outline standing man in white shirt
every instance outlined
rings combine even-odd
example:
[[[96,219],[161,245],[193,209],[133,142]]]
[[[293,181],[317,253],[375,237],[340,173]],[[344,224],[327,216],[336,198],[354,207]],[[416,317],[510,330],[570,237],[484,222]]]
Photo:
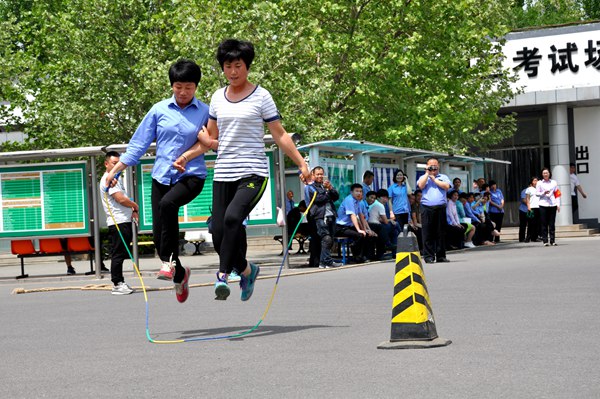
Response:
[[[570,185],[572,202],[573,222],[577,222],[579,218],[578,215],[578,201],[577,190],[581,194],[584,199],[588,197],[587,196],[584,191],[576,174],[576,166],[574,163],[570,163]]]
[[[103,197],[101,201],[107,217],[107,222],[111,245],[111,280],[113,283],[112,295],[126,295],[135,292],[124,280],[123,273],[123,261],[128,258],[131,250],[130,243],[133,235],[132,220],[138,221],[139,215],[139,206],[133,201],[129,199],[125,190],[122,179],[118,179],[115,185],[108,188],[108,192],[106,192],[107,185],[106,181],[109,173],[120,160],[120,154],[114,151],[111,151],[106,154],[104,163],[106,170],[100,181],[100,192]],[[119,230],[123,238],[120,237]]]

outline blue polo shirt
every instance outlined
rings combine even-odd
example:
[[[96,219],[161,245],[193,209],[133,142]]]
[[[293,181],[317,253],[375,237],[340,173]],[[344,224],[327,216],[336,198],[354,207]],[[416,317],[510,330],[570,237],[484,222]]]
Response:
[[[170,99],[166,99],[155,104],[145,116],[128,144],[126,152],[120,156],[120,161],[129,166],[137,164],[152,142],[156,141],[156,159],[152,171],[152,178],[164,185],[172,185],[184,177],[191,176],[206,178],[207,172],[203,154],[187,162],[185,173],[178,172],[172,165],[179,156],[197,142],[197,135],[202,126],[207,124],[209,107],[194,97],[190,104],[181,109],[177,104],[173,95]]]
[[[490,198],[491,202],[493,202],[497,204],[500,204],[504,198],[502,191],[499,189],[494,190],[494,191],[490,190]],[[491,205],[489,207],[489,213],[504,213],[504,209],[503,208],[501,209]]]
[[[440,188],[435,182],[428,178],[425,186],[422,190],[422,197],[421,204],[427,206],[438,206],[447,204],[447,191]],[[451,184],[450,180],[447,176],[442,174],[438,174],[436,178],[444,182]]]
[[[350,195],[345,198],[341,204],[338,209],[338,217],[336,223],[341,225],[350,227],[354,226],[351,219],[350,215],[354,214],[358,218],[360,213],[362,212],[360,202]]]
[[[388,187],[388,191],[389,197],[392,202],[394,215],[395,214],[410,213],[410,207],[408,197],[407,187],[406,183],[399,185],[395,183]]]

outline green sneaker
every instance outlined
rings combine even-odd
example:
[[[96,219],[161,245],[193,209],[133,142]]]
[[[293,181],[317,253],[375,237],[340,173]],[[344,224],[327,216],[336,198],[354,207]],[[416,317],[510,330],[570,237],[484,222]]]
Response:
[[[215,300],[226,300],[227,298],[230,294],[230,289],[227,282],[227,278],[225,277],[223,278],[219,277],[219,273],[217,271],[217,281],[215,284],[215,296],[216,294]]]
[[[242,301],[246,301],[249,300],[253,293],[254,288],[254,284],[260,271],[260,267],[250,262],[251,272],[249,276],[240,275],[240,288],[242,289],[241,298]]]

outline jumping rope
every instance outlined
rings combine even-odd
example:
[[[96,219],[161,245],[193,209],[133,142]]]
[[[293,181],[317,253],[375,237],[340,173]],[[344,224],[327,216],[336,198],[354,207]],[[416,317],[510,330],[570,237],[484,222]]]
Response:
[[[104,193],[104,198],[108,211],[131,260],[139,280],[141,284],[145,302],[145,321],[146,337],[150,343],[159,344],[174,344],[197,341],[205,341],[231,339],[242,337],[251,333],[257,329],[267,316],[275,295],[285,261],[289,253],[289,249],[293,243],[293,239],[302,221],[306,216],[314,201],[317,193],[315,192],[310,202],[295,228],[285,249],[284,254],[270,298],[263,314],[257,323],[250,329],[234,334],[209,337],[189,338],[173,340],[155,340],[150,336],[149,325],[149,302],[147,292],[143,278],[135,261],[129,249],[129,245],[124,238],[117,224],[108,200],[108,187],[103,189]],[[115,175],[115,179],[119,180],[120,172]]]

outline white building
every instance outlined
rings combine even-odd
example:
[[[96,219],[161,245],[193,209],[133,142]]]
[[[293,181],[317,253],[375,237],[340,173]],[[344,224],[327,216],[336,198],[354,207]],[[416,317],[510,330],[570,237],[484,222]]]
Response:
[[[501,153],[511,158],[512,165],[508,180],[518,181],[522,189],[526,186],[531,175],[539,175],[542,167],[549,167],[563,194],[561,198],[561,210],[557,217],[557,225],[573,224],[569,176],[569,163],[575,163],[581,184],[589,198],[585,199],[579,198],[579,220],[597,228],[600,215],[600,185],[595,184],[600,177],[600,68],[600,23],[590,23],[515,32],[510,33],[504,46],[505,67],[517,74],[518,80],[514,88],[523,91],[514,97],[500,112],[517,112],[519,121],[517,134],[511,139],[504,142],[491,155],[497,158],[506,159]]]

